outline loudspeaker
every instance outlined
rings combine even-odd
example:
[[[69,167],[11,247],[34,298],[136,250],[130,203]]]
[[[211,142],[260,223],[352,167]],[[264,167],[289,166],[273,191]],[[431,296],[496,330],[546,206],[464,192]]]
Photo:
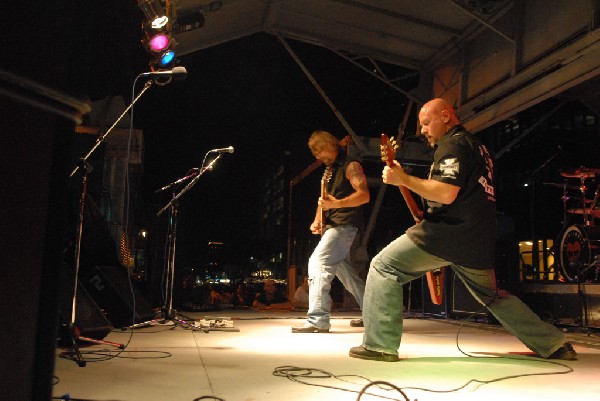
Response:
[[[430,316],[448,318],[455,318],[462,317],[473,314],[477,317],[489,317],[487,310],[477,302],[454,272],[450,267],[445,267],[444,274],[443,299],[440,305],[433,304],[430,297],[427,281],[423,276],[422,283],[423,315]]]
[[[85,203],[80,254],[80,271],[85,271],[91,269],[96,265],[107,266],[115,266],[120,264],[119,256],[117,250],[118,247],[111,233],[109,223],[102,214],[99,208],[90,194],[88,193],[85,199]],[[74,243],[67,256],[71,257],[75,257]],[[70,262],[74,265],[74,260]],[[78,209],[81,206],[77,205]]]
[[[475,299],[467,289],[463,282],[452,271],[447,275],[449,276],[451,291],[448,292],[449,315],[457,317],[474,314],[476,316],[485,317],[488,313],[486,308],[477,301]]]
[[[497,213],[497,231],[495,261],[495,268],[498,287],[517,295],[521,290],[520,286],[519,255],[519,247],[515,231],[515,223],[514,219],[501,213]]]
[[[114,327],[127,327],[133,324],[144,322],[155,318],[155,314],[151,306],[141,293],[133,284],[130,286],[128,272],[125,268],[118,266],[97,266],[84,272],[82,276],[82,283],[99,307],[105,311],[107,317]]]
[[[95,339],[100,340],[107,336],[114,328],[83,286],[80,279],[78,280],[77,291],[77,296],[75,302],[75,325],[79,332],[79,335]],[[74,280],[74,272],[70,267],[63,263],[61,266],[60,294],[59,295],[59,333],[58,344],[62,346],[66,346],[70,345],[68,326],[72,319]]]

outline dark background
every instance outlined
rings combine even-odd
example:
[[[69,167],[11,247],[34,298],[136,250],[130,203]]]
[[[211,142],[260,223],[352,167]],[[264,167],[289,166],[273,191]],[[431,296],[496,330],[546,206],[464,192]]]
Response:
[[[207,150],[232,145],[237,151],[220,159],[218,167],[204,177],[182,200],[182,224],[179,253],[191,261],[200,258],[208,240],[237,244],[240,257],[252,253],[257,201],[263,176],[288,149],[291,163],[299,172],[312,161],[305,143],[308,136],[315,128],[326,128],[341,137],[345,134],[331,111],[275,39],[263,33],[180,58],[188,70],[188,80],[150,89],[135,108],[134,127],[144,130],[146,146],[145,170],[136,224],[152,224],[155,212],[167,202],[153,191],[200,165]],[[65,178],[73,168],[74,124],[48,111],[17,101],[3,93],[0,106],[2,180],[0,240],[3,274],[0,286],[1,311],[10,327],[3,332],[1,367],[5,373],[0,384],[0,399],[50,400],[58,316],[57,306],[61,279],[62,249],[73,230],[69,182]],[[0,60],[1,69],[91,103],[109,96],[123,96],[127,104],[136,75],[148,70],[149,55],[140,47],[142,14],[134,1],[107,0],[82,2],[61,0],[52,2],[16,2],[7,7],[0,32],[6,52]],[[598,167],[598,120],[575,101],[540,127],[496,164],[499,180],[499,208],[514,218],[518,239],[526,239],[534,226],[540,236],[552,238],[560,232],[561,192],[543,182],[562,183],[561,171],[579,166]],[[377,136],[382,131],[395,132],[407,101],[401,96],[325,50],[292,42],[294,48],[354,129],[360,136]],[[480,135],[493,151],[500,149],[554,106],[554,98]],[[405,208],[389,201],[378,224],[387,239],[402,229],[395,219]],[[537,170],[559,150],[560,154],[542,169]],[[522,184],[536,181],[535,190]]]
[[[207,150],[230,146],[235,148],[234,154],[224,154],[213,170],[205,174],[182,199],[180,205],[181,248],[186,260],[198,260],[205,251],[208,241],[224,242],[227,250],[225,258],[256,256],[256,237],[260,199],[266,180],[284,160],[289,167],[288,174],[293,177],[314,161],[307,147],[308,136],[316,129],[328,130],[340,138],[347,134],[333,112],[275,37],[265,34],[258,34],[180,58],[180,65],[187,67],[188,77],[184,82],[173,81],[168,86],[152,88],[136,107],[134,125],[143,130],[146,148],[142,191],[147,218],[169,200],[170,194],[154,195],[154,190],[186,174],[190,168],[200,167]],[[359,136],[377,137],[384,131],[395,134],[407,103],[405,97],[326,49],[293,42],[293,47],[339,110]],[[315,199],[309,200],[312,214]],[[377,165],[375,174],[379,174],[381,165]],[[415,79],[406,86],[417,84]],[[306,230],[311,221],[305,221]],[[320,170],[313,174],[320,176]]]

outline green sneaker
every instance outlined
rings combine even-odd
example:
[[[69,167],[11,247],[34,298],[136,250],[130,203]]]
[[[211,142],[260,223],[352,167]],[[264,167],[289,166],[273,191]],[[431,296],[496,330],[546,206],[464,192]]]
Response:
[[[397,354],[391,354],[380,352],[368,350],[362,346],[352,347],[349,352],[349,356],[355,358],[370,360],[389,362],[396,362],[400,360]]]

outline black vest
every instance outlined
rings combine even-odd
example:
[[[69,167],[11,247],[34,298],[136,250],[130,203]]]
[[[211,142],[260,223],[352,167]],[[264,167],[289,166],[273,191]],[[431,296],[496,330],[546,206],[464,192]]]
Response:
[[[342,199],[355,192],[350,182],[346,177],[346,170],[349,163],[357,160],[348,158],[346,154],[340,151],[336,160],[332,166],[332,175],[327,187],[327,193],[333,196],[337,199]],[[333,227],[343,225],[351,225],[360,228],[362,224],[362,205],[357,207],[351,207],[332,209],[325,211],[326,227]]]

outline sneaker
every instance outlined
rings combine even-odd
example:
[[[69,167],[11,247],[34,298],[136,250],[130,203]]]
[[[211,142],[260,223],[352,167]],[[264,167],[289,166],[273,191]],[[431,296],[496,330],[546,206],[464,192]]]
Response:
[[[573,348],[570,342],[565,342],[562,346],[549,356],[545,359],[550,359],[571,360],[577,360],[577,353]]]
[[[380,352],[368,350],[362,346],[357,347],[352,347],[349,352],[349,356],[355,358],[370,360],[389,362],[396,362],[400,360],[397,354],[391,354]]]
[[[364,324],[363,319],[355,319],[350,321],[350,326],[353,327],[364,327]]]
[[[324,329],[318,328],[308,323],[303,324],[305,325],[300,326],[296,326],[292,327],[292,333],[328,333],[330,329]]]

